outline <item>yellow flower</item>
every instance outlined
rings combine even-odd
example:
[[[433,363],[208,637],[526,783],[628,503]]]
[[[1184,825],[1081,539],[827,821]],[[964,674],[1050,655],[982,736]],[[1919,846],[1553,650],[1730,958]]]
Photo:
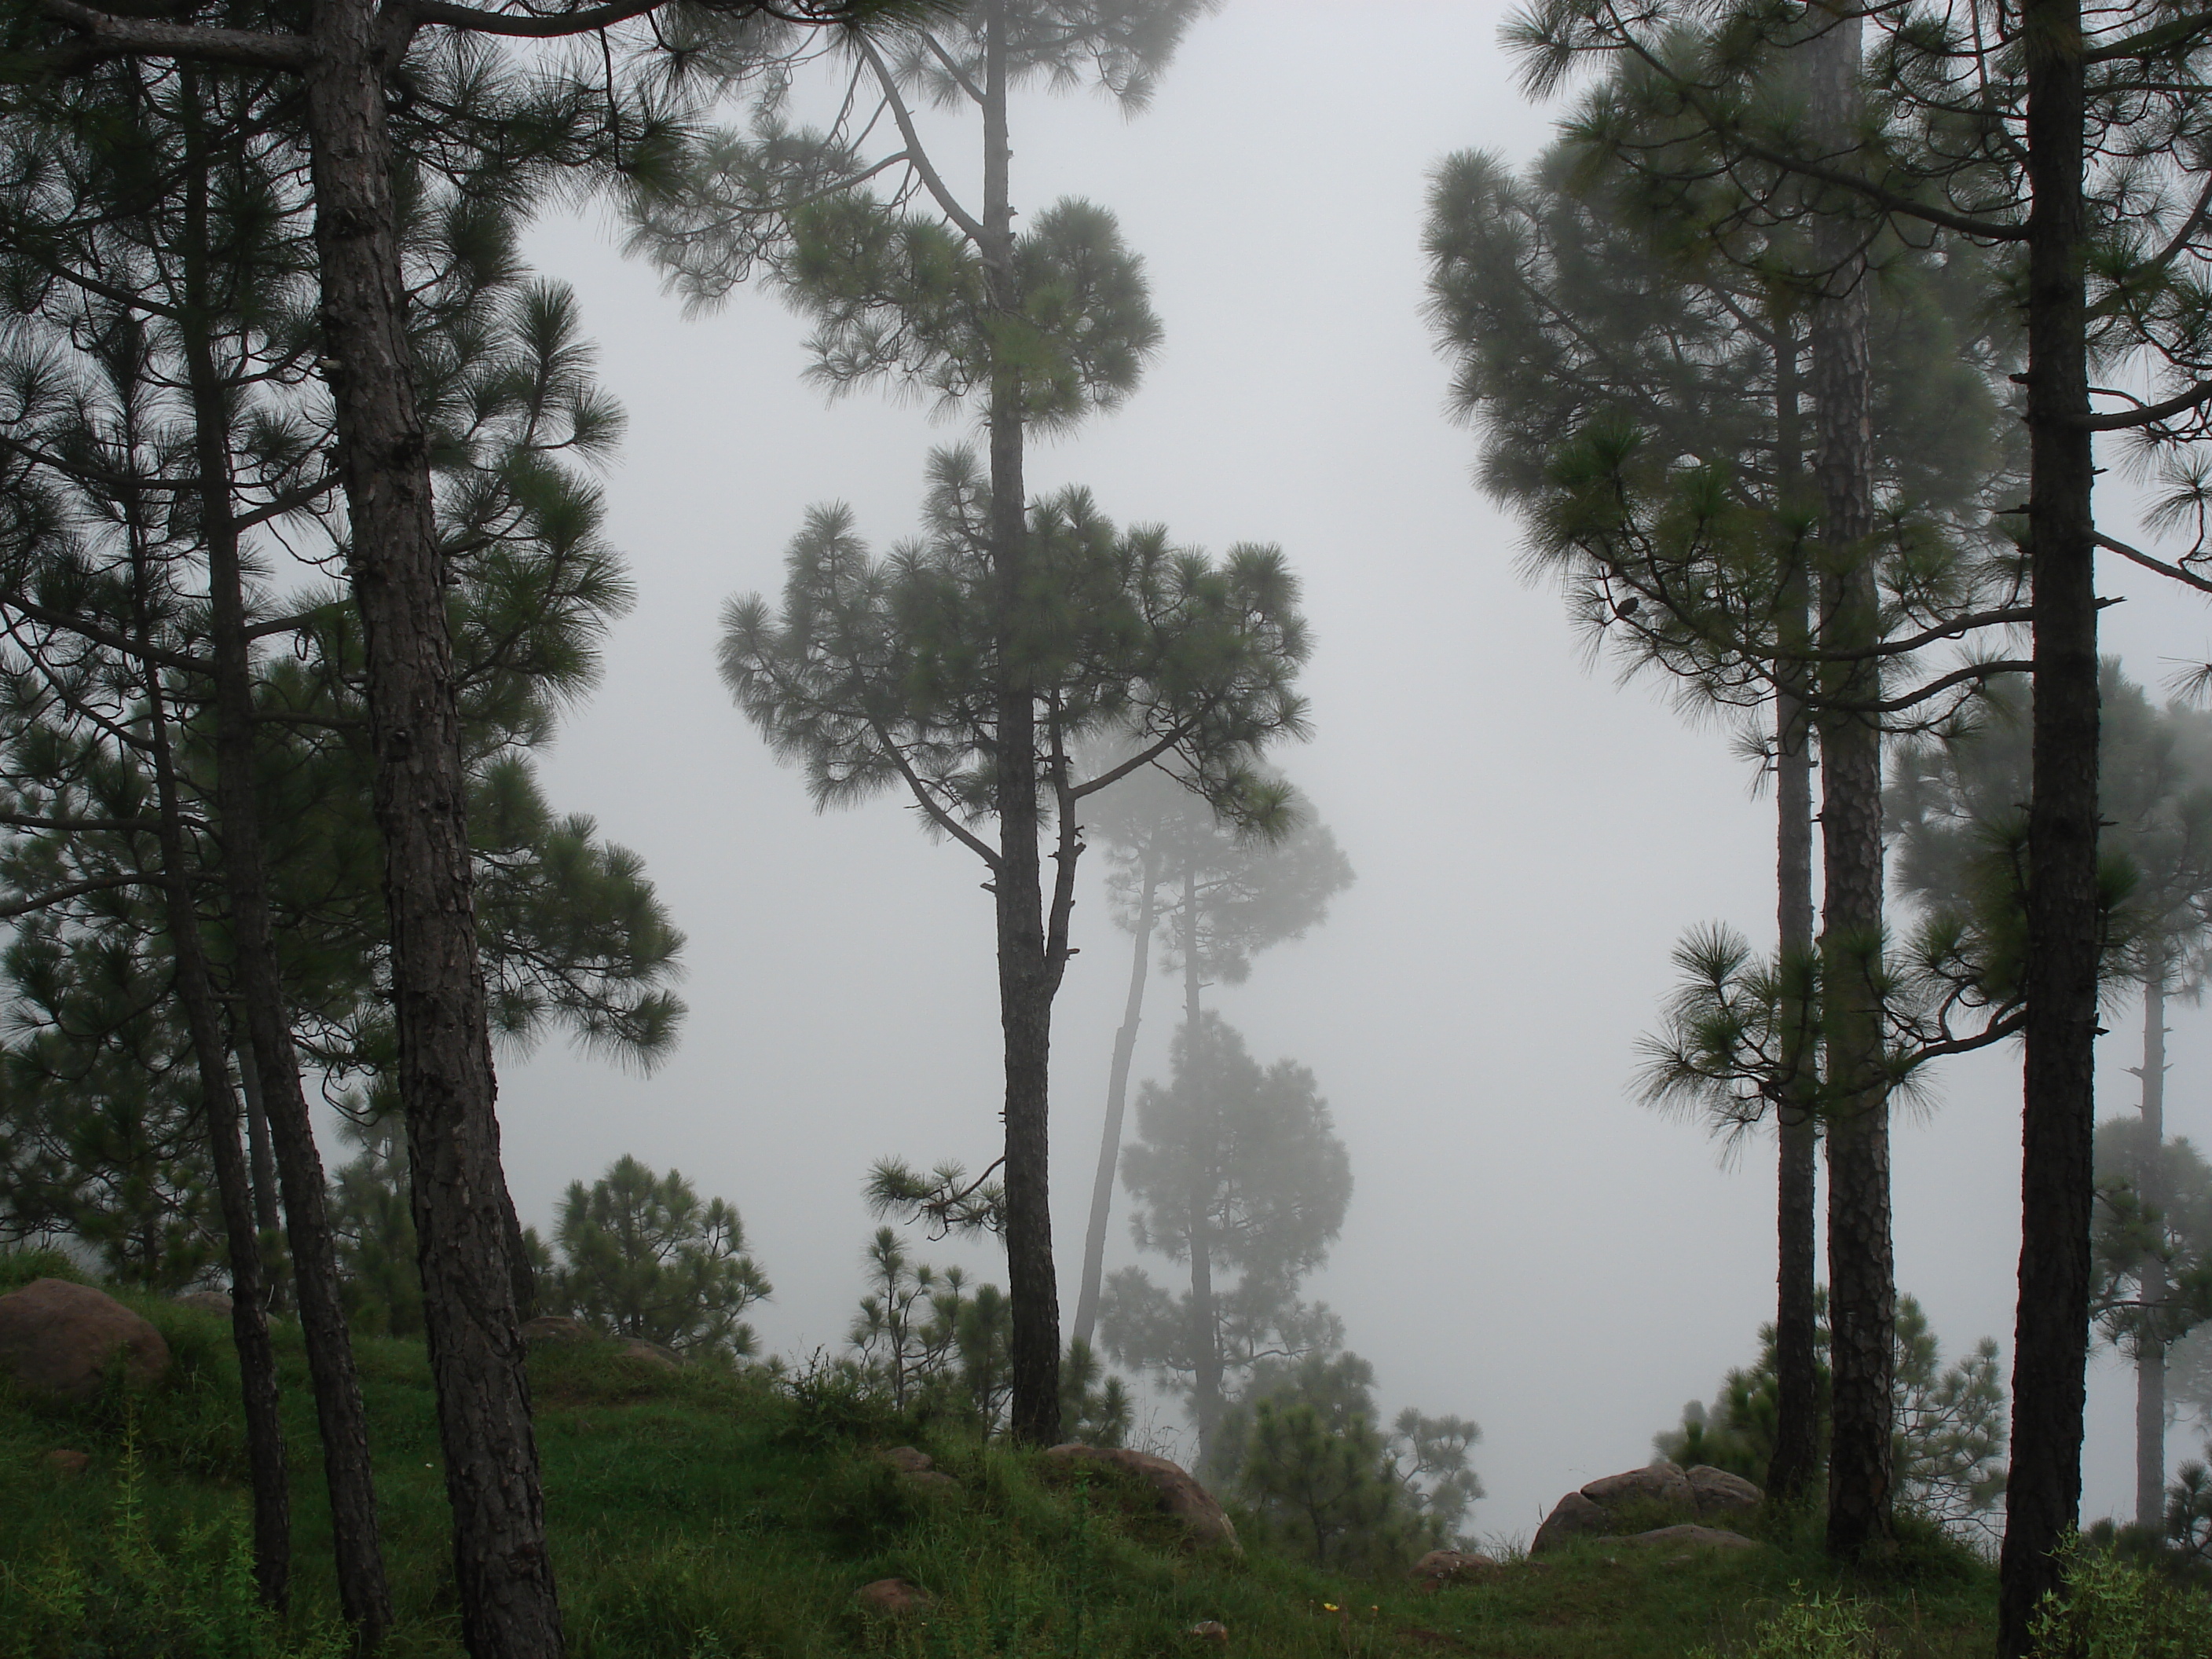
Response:
[[[1334,1613],[1340,1611],[1337,1604],[1324,1602],[1322,1606],[1324,1611]]]

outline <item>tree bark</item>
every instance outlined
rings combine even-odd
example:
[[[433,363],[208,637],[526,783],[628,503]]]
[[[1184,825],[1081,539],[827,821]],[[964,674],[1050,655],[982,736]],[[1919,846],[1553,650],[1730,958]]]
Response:
[[[1189,1091],[1191,1112],[1189,1251],[1194,1424],[1198,1441],[1197,1467],[1212,1476],[1215,1438],[1223,1410],[1223,1360],[1218,1308],[1212,1281],[1212,1218],[1219,1154],[1204,1049],[1199,945],[1199,898],[1195,856],[1186,868],[1184,911],[1185,1046],[1182,1085]]]
[[[1826,1054],[1832,1392],[1827,1548],[1845,1559],[1887,1548],[1892,1538],[1894,1289],[1890,1210],[1888,1107],[1884,1078],[1881,972],[1883,900],[1880,719],[1839,705],[1877,701],[1880,677],[1869,658],[1831,672],[1820,726],[1824,890],[1821,945]],[[1856,216],[1832,207],[1815,220],[1815,255],[1826,287],[1813,305],[1810,330],[1815,413],[1814,465],[1820,510],[1820,644],[1826,652],[1862,652],[1878,641],[1876,575],[1863,545],[1873,528],[1868,274]],[[1813,118],[1825,150],[1839,154],[1856,141],[1860,116],[1860,19],[1831,14],[1813,46]]]
[[[2057,1549],[2078,1519],[2091,1270],[2094,1049],[2100,921],[2097,890],[2099,696],[2092,501],[2094,471],[2087,391],[2083,46],[2079,0],[2024,0],[2020,18],[2027,82],[2027,166],[2033,200],[2027,229],[2027,420],[2030,445],[2029,556],[2033,622],[2033,707],[2025,984],[2022,1215],[2006,1527],[2000,1558],[1999,1654],[2008,1659],[2027,1654],[2036,1607],[2061,1585]]]
[[[405,1109],[428,1344],[438,1401],[464,1644],[475,1659],[556,1659],[563,1650],[514,1294],[484,987],[476,940],[461,734],[424,427],[416,404],[405,314],[384,87],[404,38],[382,34],[372,0],[324,0],[312,13],[313,57],[305,76],[326,345],[353,542],[349,572],[363,624],[376,821],[383,843],[401,1099]]]
[[[220,1009],[194,901],[161,670],[148,662],[144,671],[150,745],[155,780],[162,892],[174,963],[176,998],[183,1012],[196,1063],[231,1273],[232,1333],[239,1362],[252,1510],[254,1575],[257,1594],[264,1606],[281,1610],[289,1606],[290,1559],[289,1504],[277,1375],[269,1333],[258,1242]],[[150,645],[149,574],[134,551],[134,590],[141,645]],[[195,248],[204,249],[204,175],[196,168],[190,173],[196,207],[186,236]]]
[[[1103,1279],[1103,1259],[1126,1110],[1127,1084],[1146,986],[1156,913],[1157,884],[1149,848],[1139,876],[1142,891],[1124,1019],[1116,1035],[1110,1068],[1109,1097],[1085,1240],[1085,1253],[1072,1341],[1087,1346],[1092,1343]]]
[[[994,880],[1005,1072],[1004,1124],[1012,1435],[1024,1444],[1050,1444],[1060,1439],[1060,1326],[1048,1192],[1048,1072],[1054,966],[1048,959],[1041,874],[1038,743],[1033,681],[1028,662],[1024,438],[1019,365],[994,346],[990,371],[988,438],[992,501],[990,537],[997,602],[996,797],[1000,856]],[[1004,0],[993,0],[984,9],[985,49],[982,258],[988,305],[1004,318],[1020,308],[1014,268]]]
[[[1799,675],[1786,668],[1778,675],[1776,788],[1778,956],[1782,971],[1783,1093],[1778,1103],[1776,1442],[1766,1473],[1766,1495],[1779,1507],[1798,1502],[1814,1485],[1820,1458],[1816,1300],[1817,1269],[1817,1048],[1808,981],[1814,939],[1812,854],[1812,759],[1807,709],[1796,687]],[[1786,504],[1801,485],[1802,434],[1796,337],[1789,318],[1778,317],[1776,490],[1778,503]],[[1809,577],[1802,557],[1794,559],[1781,586],[1778,637],[1786,661],[1809,644]]]
[[[204,234],[186,252],[188,296],[182,332],[194,419],[201,532],[207,555],[216,714],[216,805],[234,956],[234,968],[278,1169],[294,1279],[320,1431],[341,1610],[365,1647],[374,1646],[392,1623],[391,1600],[380,1551],[366,1421],[327,1218],[325,1176],[300,1076],[270,913],[254,775],[252,671],[233,494],[229,394],[221,378],[208,332],[210,307]],[[188,185],[188,212],[204,206],[203,175],[194,169]]]
[[[259,1075],[252,1043],[242,1020],[234,1018],[230,1034],[246,1106],[245,1116],[254,1217],[260,1231],[267,1304],[273,1312],[289,1306],[286,1286],[289,1270],[284,1259],[276,1179]]]
[[[2160,1316],[2172,1292],[2162,1261],[2155,1252],[2146,1254],[2138,1268],[2138,1297],[2143,1306],[2143,1327],[2136,1341],[2136,1525],[2150,1537],[2163,1537],[2166,1480],[2166,1346],[2159,1328]],[[2162,1218],[2166,1203],[2163,1185],[2163,1097],[2166,1070],[2166,965],[2162,953],[2155,955],[2145,978],[2141,1106],[2143,1161],[2139,1182],[2142,1204]]]

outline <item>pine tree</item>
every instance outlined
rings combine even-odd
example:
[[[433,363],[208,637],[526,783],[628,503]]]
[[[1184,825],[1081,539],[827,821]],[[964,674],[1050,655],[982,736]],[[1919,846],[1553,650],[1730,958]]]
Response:
[[[1349,1160],[1310,1073],[1285,1060],[1263,1070],[1219,1016],[1208,1014],[1179,1031],[1171,1053],[1171,1082],[1164,1088],[1149,1083],[1139,1093],[1139,1139],[1122,1152],[1122,1178],[1133,1199],[1132,1234],[1139,1249],[1161,1254],[1186,1269],[1189,1288],[1174,1294],[1135,1266],[1115,1272],[1106,1283],[1100,1316],[1108,1350],[1122,1364],[1150,1370],[1186,1394],[1198,1438],[1200,1468],[1223,1468],[1216,1437],[1225,1407],[1261,1364],[1339,1347],[1342,1324],[1324,1305],[1300,1300],[1299,1283],[1324,1261],[1341,1227],[1352,1187]]]
[[[1091,839],[1103,842],[1109,862],[1107,889],[1115,921],[1133,937],[1133,957],[1123,1020],[1117,1031],[1109,1073],[1108,1104],[1089,1219],[1073,1340],[1088,1344],[1095,1330],[1114,1178],[1120,1158],[1128,1080],[1156,933],[1164,944],[1163,967],[1172,973],[1185,966],[1181,957],[1194,936],[1198,956],[1189,965],[1214,982],[1241,983],[1249,974],[1250,957],[1261,949],[1298,938],[1325,918],[1328,902],[1352,882],[1352,870],[1329,831],[1287,794],[1264,818],[1267,834],[1226,822],[1206,804],[1149,769],[1103,798],[1085,826]],[[1195,902],[1195,933],[1184,919],[1184,908]],[[1274,791],[1280,786],[1255,782],[1255,788]]]

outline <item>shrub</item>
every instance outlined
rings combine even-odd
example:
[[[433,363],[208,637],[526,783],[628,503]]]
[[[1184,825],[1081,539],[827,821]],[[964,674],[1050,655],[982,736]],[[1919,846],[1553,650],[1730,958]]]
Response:
[[[2154,1570],[2075,1537],[2063,1547],[2063,1593],[2049,1599],[2031,1626],[2033,1659],[2200,1659],[2212,1650],[2212,1597],[2166,1583]]]
[[[226,1521],[190,1530],[167,1547],[155,1538],[147,1519],[141,1463],[135,1434],[126,1437],[114,1506],[96,1559],[87,1562],[59,1546],[40,1559],[0,1565],[0,1655],[8,1659],[73,1659],[83,1654],[158,1654],[180,1659],[337,1659],[349,1645],[343,1629],[326,1624],[293,1639],[280,1617],[260,1605],[253,1580],[252,1552],[243,1507],[234,1507]]]
[[[1843,1597],[1814,1595],[1808,1600],[1794,1600],[1762,1624],[1743,1642],[1725,1649],[1729,1659],[1875,1659],[1886,1650],[1860,1603]],[[1693,1650],[1690,1659],[1717,1659],[1721,1650],[1707,1646]]]

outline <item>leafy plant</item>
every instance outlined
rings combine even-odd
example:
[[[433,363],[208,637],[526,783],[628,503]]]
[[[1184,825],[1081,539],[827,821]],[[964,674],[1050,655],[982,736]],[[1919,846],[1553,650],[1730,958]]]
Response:
[[[2212,1650],[2212,1597],[2168,1585],[2152,1569],[2112,1552],[2086,1545],[2077,1535],[2069,1535],[2062,1549],[2063,1593],[2047,1599],[2033,1620],[2031,1659],[2195,1659]]]

